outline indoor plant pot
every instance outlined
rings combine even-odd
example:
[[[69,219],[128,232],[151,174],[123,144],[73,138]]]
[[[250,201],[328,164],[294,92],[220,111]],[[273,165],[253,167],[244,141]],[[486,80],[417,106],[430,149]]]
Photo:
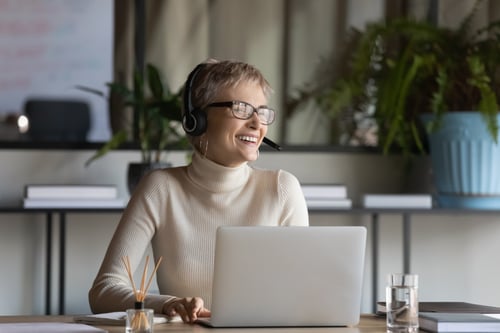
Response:
[[[153,162],[149,163],[133,162],[128,163],[127,176],[127,187],[130,194],[132,194],[136,187],[142,177],[151,171],[158,169],[166,168],[171,167],[171,163],[165,162]]]
[[[500,207],[500,175],[497,170],[500,165],[500,146],[487,131],[486,125],[478,112],[449,112],[443,115],[442,124],[437,130],[428,132],[431,160],[437,201],[440,207],[445,207],[449,208],[458,207],[477,209],[494,209]],[[429,124],[435,117],[431,114],[422,115],[422,119],[425,124]],[[500,122],[500,114],[496,117]]]

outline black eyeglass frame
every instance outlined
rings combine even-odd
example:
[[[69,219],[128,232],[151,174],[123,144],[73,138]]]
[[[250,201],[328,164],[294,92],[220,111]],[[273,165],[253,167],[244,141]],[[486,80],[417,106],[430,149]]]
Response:
[[[210,103],[205,107],[227,107],[231,108],[232,113],[235,118],[245,120],[252,118],[253,113],[257,113],[261,124],[265,125],[269,125],[273,123],[275,119],[275,110],[266,106],[260,106],[256,108],[252,105],[246,102],[237,100],[227,101]],[[242,117],[236,113],[233,107],[242,104],[246,106],[246,107],[250,107],[253,111],[253,112],[249,114],[247,118]],[[259,110],[268,110],[270,115],[272,115],[272,119],[268,122],[263,122],[260,116]]]

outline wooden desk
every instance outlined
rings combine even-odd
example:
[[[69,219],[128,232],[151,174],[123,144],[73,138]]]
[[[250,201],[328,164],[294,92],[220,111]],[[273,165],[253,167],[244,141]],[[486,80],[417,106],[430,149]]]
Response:
[[[309,327],[301,328],[224,328],[219,329],[208,328],[198,325],[192,325],[180,323],[158,324],[154,326],[154,332],[159,333],[178,332],[195,333],[199,332],[224,333],[242,332],[249,333],[282,333],[286,332],[303,333],[309,332],[318,333],[332,332],[347,333],[386,333],[385,318],[368,315],[362,315],[359,325],[352,327],[323,327],[313,328]],[[48,322],[73,322],[73,316],[0,316],[0,323],[9,323]],[[123,326],[98,326],[112,333],[122,333],[125,331]]]

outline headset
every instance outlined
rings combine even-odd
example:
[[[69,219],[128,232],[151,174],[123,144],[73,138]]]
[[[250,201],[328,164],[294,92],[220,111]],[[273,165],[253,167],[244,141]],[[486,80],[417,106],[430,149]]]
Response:
[[[182,125],[185,132],[192,136],[200,136],[207,130],[207,118],[206,114],[202,109],[194,107],[192,101],[192,88],[198,74],[206,65],[204,62],[196,66],[188,76],[183,93],[184,113],[182,120]],[[276,150],[282,150],[280,146],[265,136],[262,141]]]
[[[202,63],[197,65],[189,75],[186,82],[183,95],[184,107],[184,114],[182,120],[182,125],[185,132],[190,135],[195,136],[200,136],[206,131],[207,127],[207,120],[206,113],[199,108],[194,108],[192,101],[192,88],[196,78],[199,73],[207,64]]]

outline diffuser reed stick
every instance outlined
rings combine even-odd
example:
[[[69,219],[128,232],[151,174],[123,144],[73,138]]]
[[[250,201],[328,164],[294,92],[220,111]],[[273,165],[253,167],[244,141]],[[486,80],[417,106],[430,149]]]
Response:
[[[134,282],[130,261],[128,256],[122,257],[123,262],[129,278],[131,283],[135,298],[135,304],[134,308],[136,311],[130,323],[130,328],[132,332],[146,332],[150,331],[151,327],[146,314],[144,310],[144,303],[145,299],[153,278],[162,260],[162,257],[159,258],[153,271],[151,275],[147,278],[148,267],[149,263],[149,255],[147,255],[140,283],[140,289],[138,290]]]

